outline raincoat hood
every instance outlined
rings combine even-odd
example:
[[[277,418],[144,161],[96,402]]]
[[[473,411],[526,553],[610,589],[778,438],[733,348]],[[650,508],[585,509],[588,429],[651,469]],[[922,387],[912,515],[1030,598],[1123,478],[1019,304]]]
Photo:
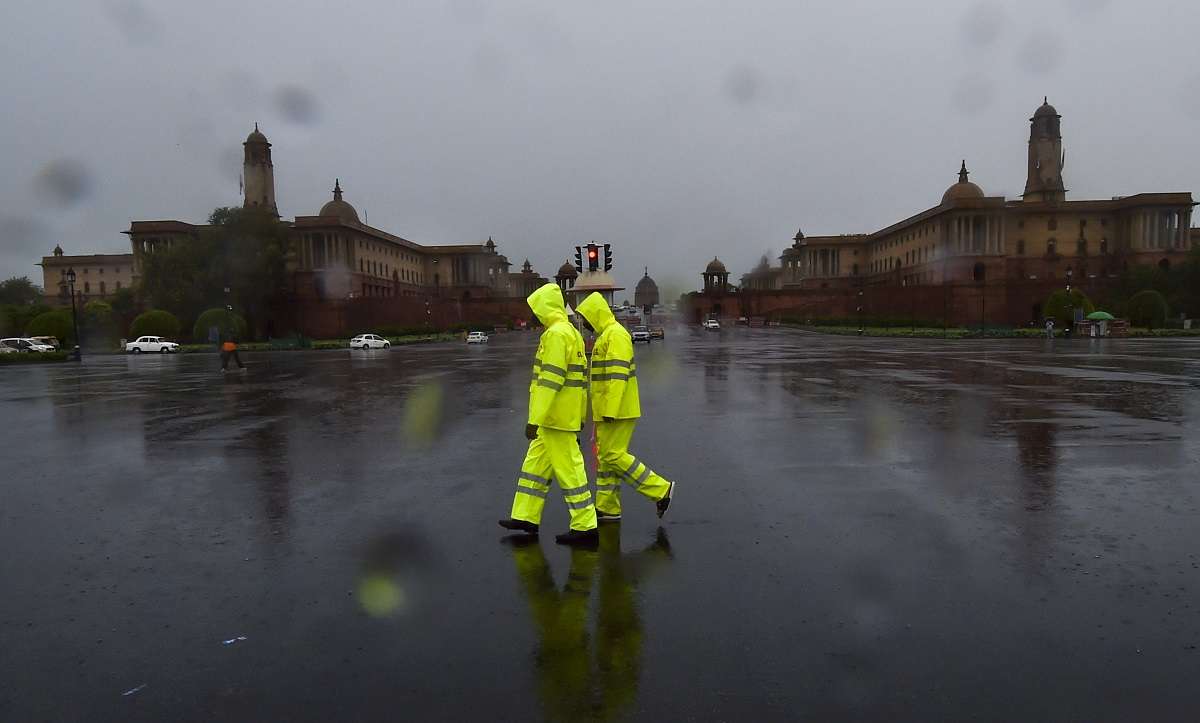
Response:
[[[528,305],[544,326],[548,328],[554,323],[567,320],[563,296],[560,288],[554,283],[548,282],[533,292],[527,299]]]
[[[617,322],[607,302],[599,292],[594,292],[577,305],[577,312],[583,316],[597,333],[601,332],[611,324]]]

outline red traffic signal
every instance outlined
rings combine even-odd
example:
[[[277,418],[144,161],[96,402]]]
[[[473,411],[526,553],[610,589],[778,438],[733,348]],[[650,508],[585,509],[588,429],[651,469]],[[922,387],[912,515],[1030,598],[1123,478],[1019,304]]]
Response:
[[[588,258],[591,260],[595,260],[598,256],[598,251],[594,248],[588,248]]]

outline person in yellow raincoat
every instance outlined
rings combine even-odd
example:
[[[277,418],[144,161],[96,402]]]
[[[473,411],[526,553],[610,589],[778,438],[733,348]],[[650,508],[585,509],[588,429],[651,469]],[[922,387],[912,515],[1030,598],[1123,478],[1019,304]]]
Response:
[[[570,530],[555,537],[560,544],[598,544],[597,519],[578,440],[586,410],[586,361],[583,338],[575,327],[569,323],[561,290],[555,283],[547,283],[528,296],[528,304],[544,326],[535,357],[530,387],[526,436],[530,442],[517,482],[510,518],[498,521],[502,527],[534,535],[538,533],[546,496],[553,481],[558,483],[570,513]]]
[[[591,356],[590,373],[592,416],[595,423],[598,457],[596,510],[599,521],[619,521],[621,517],[620,493],[622,481],[627,482],[639,492],[655,502],[659,519],[665,514],[672,500],[675,485],[652,471],[646,464],[630,453],[628,448],[641,413],[638,383],[631,336],[616,320],[603,296],[594,292],[578,305],[577,311],[597,333]]]

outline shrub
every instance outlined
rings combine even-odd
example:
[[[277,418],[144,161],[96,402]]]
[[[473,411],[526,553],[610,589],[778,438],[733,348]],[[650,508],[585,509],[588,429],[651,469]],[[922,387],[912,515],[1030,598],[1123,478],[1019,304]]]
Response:
[[[1145,326],[1151,329],[1164,326],[1169,315],[1169,308],[1165,297],[1157,290],[1147,289],[1134,294],[1127,303],[1127,311],[1131,324],[1135,326]]]
[[[134,319],[130,327],[130,337],[135,338],[145,335],[161,336],[170,338],[178,336],[181,325],[179,319],[169,312],[162,310],[150,310],[140,315]]]
[[[71,313],[65,310],[57,310],[42,313],[31,320],[25,327],[25,336],[52,336],[57,338],[62,346],[66,347],[74,344],[73,323]]]
[[[223,308],[211,308],[201,313],[196,320],[192,330],[192,341],[199,343],[217,341],[209,337],[210,330],[215,327],[217,331],[219,340],[228,338],[245,339],[247,327],[245,319],[236,313]]]
[[[1095,307],[1089,298],[1080,289],[1076,288],[1069,292],[1064,289],[1055,290],[1048,298],[1043,307],[1044,317],[1054,319],[1055,323],[1061,326],[1071,325],[1074,320],[1073,309],[1082,309],[1085,316],[1095,311]]]

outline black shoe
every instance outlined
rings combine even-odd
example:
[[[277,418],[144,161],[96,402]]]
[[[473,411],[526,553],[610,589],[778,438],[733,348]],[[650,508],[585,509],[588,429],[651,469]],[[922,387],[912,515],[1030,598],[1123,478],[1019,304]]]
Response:
[[[555,539],[558,544],[585,546],[597,546],[599,541],[599,536],[598,531],[594,529],[583,531],[572,529],[565,533],[557,535]]]
[[[538,525],[524,520],[510,519],[498,520],[499,525],[506,529],[523,532],[530,535],[538,535],[539,529]]]
[[[675,483],[671,481],[666,495],[660,500],[656,502],[657,516],[661,519],[667,511],[673,495]]]
[[[621,513],[609,513],[598,510],[596,513],[598,522],[619,522],[621,519]]]

